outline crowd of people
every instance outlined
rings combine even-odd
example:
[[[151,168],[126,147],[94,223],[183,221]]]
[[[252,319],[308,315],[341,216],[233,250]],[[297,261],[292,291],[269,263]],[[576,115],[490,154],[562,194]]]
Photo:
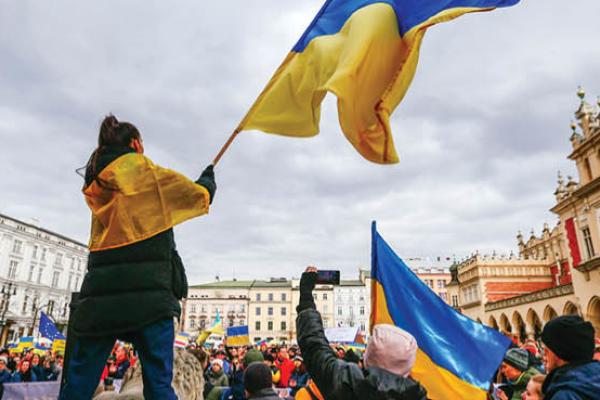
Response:
[[[5,383],[36,382],[54,381],[58,380],[63,367],[63,356],[51,350],[47,350],[41,355],[39,350],[30,349],[20,352],[10,352],[5,348],[0,351],[0,399],[2,396]]]
[[[381,399],[423,400],[428,398],[424,387],[410,376],[415,361],[418,344],[412,335],[393,325],[376,325],[365,349],[329,343],[325,337],[320,315],[316,310],[311,292],[315,284],[303,274],[298,312],[298,344],[269,344],[265,342],[251,346],[231,347],[222,344],[212,349],[193,342],[187,349],[202,363],[204,374],[204,398],[208,400],[294,399],[307,400],[330,399],[363,399],[371,397]],[[562,316],[546,324],[538,340],[528,339],[522,343],[515,339],[513,345],[507,352],[489,391],[489,398],[495,400],[600,400],[600,340],[596,339],[592,325],[577,316]],[[134,353],[117,347],[113,362],[107,367],[109,375],[117,378],[123,374],[122,369],[134,364],[130,358]]]

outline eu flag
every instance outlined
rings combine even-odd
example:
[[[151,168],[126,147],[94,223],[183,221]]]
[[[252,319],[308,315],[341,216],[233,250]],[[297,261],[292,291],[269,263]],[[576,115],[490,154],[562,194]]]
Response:
[[[65,337],[57,328],[51,319],[42,311],[40,317],[39,329],[40,335],[53,341],[57,339],[65,339]]]
[[[433,400],[484,400],[494,373],[500,365],[506,351],[511,343],[509,339],[497,331],[478,323],[459,313],[448,305],[424,284],[395,253],[378,233],[373,221],[372,232],[372,299],[371,326],[378,324],[389,324],[397,326],[412,334],[416,339],[419,347],[415,364],[411,375],[427,389],[428,397]]]

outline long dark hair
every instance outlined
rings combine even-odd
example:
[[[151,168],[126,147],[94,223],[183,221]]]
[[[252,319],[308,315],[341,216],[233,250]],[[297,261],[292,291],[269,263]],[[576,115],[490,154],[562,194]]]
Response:
[[[132,140],[136,139],[140,140],[141,136],[137,128],[132,124],[128,122],[119,122],[115,116],[111,114],[104,118],[101,124],[98,139],[98,147],[94,150],[85,166],[76,171],[85,178],[85,186],[89,186],[93,181],[97,181],[101,186],[107,188],[107,183],[97,178],[102,169],[98,165],[100,156],[112,149],[123,149],[129,147]]]

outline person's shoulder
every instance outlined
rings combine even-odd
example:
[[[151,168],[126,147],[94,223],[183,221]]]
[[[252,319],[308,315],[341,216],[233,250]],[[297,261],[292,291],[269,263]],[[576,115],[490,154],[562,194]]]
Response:
[[[364,387],[361,389],[367,393],[379,393],[384,395],[393,393],[396,395],[401,394],[404,398],[418,400],[426,400],[426,390],[419,382],[409,377],[405,377],[394,374],[386,370],[375,367],[369,367],[365,372],[365,379],[363,383]]]

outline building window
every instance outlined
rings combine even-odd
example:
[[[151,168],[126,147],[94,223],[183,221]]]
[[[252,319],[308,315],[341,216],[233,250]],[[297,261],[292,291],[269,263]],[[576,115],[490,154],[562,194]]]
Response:
[[[256,301],[261,301],[261,295],[262,294],[258,293],[256,295]]]
[[[197,307],[196,309],[196,304],[191,304],[190,307],[190,313],[196,313]]]
[[[52,287],[58,287],[58,285],[60,277],[60,272],[58,271],[54,271],[53,274],[52,283]]]
[[[267,327],[268,331],[273,331],[273,321],[268,321],[268,325]]]
[[[204,330],[206,326],[206,321],[205,319],[201,319],[200,321],[199,328],[202,330]]]
[[[281,293],[281,300],[282,302],[287,301],[287,297],[286,293]]]
[[[282,307],[281,310],[281,314],[282,316],[286,316],[287,314],[287,309],[286,307]]]
[[[205,313],[207,312],[207,308],[206,305],[201,305],[201,313]]]
[[[75,281],[75,285],[74,289],[76,292],[79,288],[79,282],[80,278],[81,277],[77,276]]]
[[[273,315],[273,307],[268,307],[268,315],[271,316]]]
[[[440,292],[440,296],[443,300],[447,302],[447,293],[445,292]]]
[[[63,256],[63,254],[61,253],[57,253],[55,260],[55,266],[62,266]]]
[[[31,264],[29,272],[28,279],[29,282],[33,282],[33,278],[35,270],[35,266]]]
[[[54,311],[55,301],[53,300],[49,300],[48,303],[48,308],[47,306],[48,313],[51,317]]]
[[[324,318],[326,319],[323,319],[323,325],[326,329],[327,328],[329,327],[329,323],[328,319]]]
[[[326,313],[328,313],[328,305],[326,304],[324,304],[323,308],[323,312]]]
[[[17,272],[18,265],[18,261],[12,260],[11,260],[9,265],[8,278],[11,279],[15,279]]]
[[[190,329],[195,329],[196,327],[196,320],[197,319],[193,318],[191,319],[190,320]]]
[[[41,281],[43,273],[43,269],[41,268],[39,268],[37,278],[37,283],[40,284],[41,284]]]
[[[22,314],[27,314],[28,298],[28,297],[26,294],[24,297],[22,310]]]
[[[322,298],[323,300],[327,300],[327,293],[323,293]]]
[[[365,307],[363,306],[361,306],[359,312],[361,316],[364,316],[365,314]]]
[[[261,314],[261,309],[260,307],[256,307],[255,311],[255,315],[260,316]]]
[[[273,297],[274,299],[273,293],[269,293],[268,296],[268,301],[273,301]]]
[[[12,252],[17,254],[21,254],[23,242],[19,240],[15,239],[13,243],[13,247]]]
[[[32,257],[33,259],[37,259],[38,247],[39,246],[35,245],[33,246]]]
[[[282,321],[281,324],[281,331],[285,331],[287,329],[287,325],[285,321]]]
[[[338,316],[341,316],[342,314],[342,308],[343,307],[339,306],[337,312]]]
[[[74,274],[70,273],[68,279],[67,290],[71,290],[71,286],[73,277],[73,275]]]
[[[590,232],[589,227],[586,227],[582,229],[582,230],[584,241],[588,258],[589,259],[591,259],[595,254],[592,241]]]
[[[256,321],[255,324],[255,329],[256,331],[260,331],[261,329],[261,323],[260,321]]]
[[[315,294],[317,293],[313,294],[313,297],[316,302],[317,298],[317,294]]]
[[[245,313],[245,306],[246,305],[242,304],[239,307],[239,312],[244,313]]]
[[[445,281],[443,280],[438,280],[437,283],[437,287],[438,289],[442,289],[445,288]]]

